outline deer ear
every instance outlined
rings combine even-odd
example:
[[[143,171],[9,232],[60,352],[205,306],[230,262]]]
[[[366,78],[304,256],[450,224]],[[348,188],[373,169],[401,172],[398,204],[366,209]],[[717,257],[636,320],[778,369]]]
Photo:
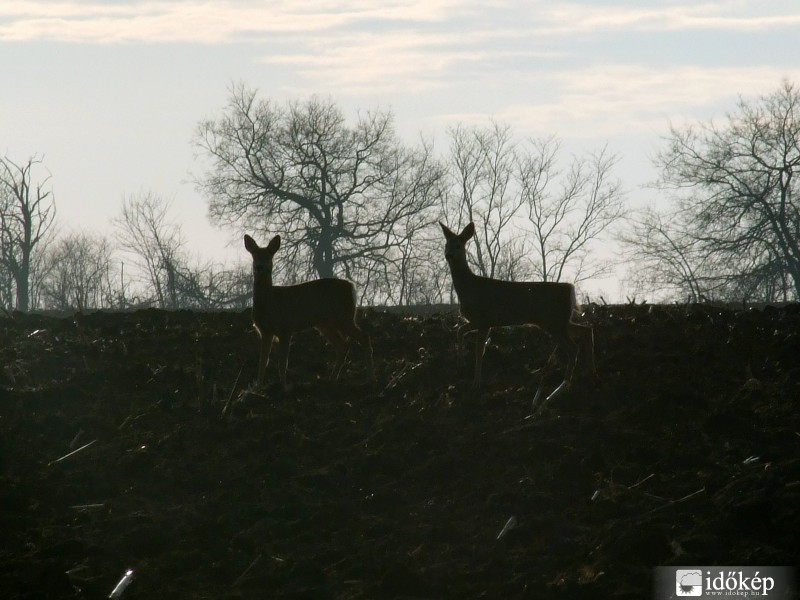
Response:
[[[280,247],[281,239],[279,235],[277,235],[272,238],[266,249],[273,255]]]
[[[244,236],[244,245],[247,251],[251,253],[254,253],[260,248],[253,238],[246,234]]]
[[[439,222],[441,228],[446,238],[449,239],[456,237],[454,233],[447,227],[443,224],[444,223]]]
[[[475,227],[473,222],[470,222],[464,229],[458,237],[463,241],[461,242],[465,242],[474,236],[475,232]]]

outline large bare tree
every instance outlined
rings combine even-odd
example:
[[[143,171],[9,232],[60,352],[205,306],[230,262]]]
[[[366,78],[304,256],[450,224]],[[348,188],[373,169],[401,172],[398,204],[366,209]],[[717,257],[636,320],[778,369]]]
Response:
[[[35,156],[20,165],[7,157],[0,157],[0,277],[5,283],[4,287],[8,293],[13,285],[14,303],[17,310],[26,311],[30,310],[31,286],[38,252],[43,249],[53,225],[55,216],[55,202],[49,184],[50,174],[36,175],[43,161]],[[10,297],[3,300],[10,303]]]
[[[440,200],[442,171],[427,143],[414,148],[405,147],[395,134],[392,113],[379,111],[361,113],[353,125],[348,124],[340,108],[331,100],[318,97],[281,106],[258,96],[257,91],[240,85],[231,89],[228,103],[220,117],[199,122],[194,142],[210,165],[207,173],[197,179],[198,187],[208,199],[210,216],[215,222],[264,235],[279,231],[285,238],[280,264],[292,263],[295,276],[302,277],[312,274],[322,277],[344,275],[359,280],[383,279],[384,283],[396,266],[416,226],[409,228],[411,216],[429,211]]]
[[[696,289],[689,288],[689,297],[704,297],[733,300],[762,301],[797,299],[800,295],[800,205],[795,178],[800,167],[800,88],[785,80],[777,90],[754,101],[740,99],[736,110],[720,122],[711,121],[683,127],[672,126],[664,148],[654,162],[661,172],[656,186],[671,193],[674,208],[662,218],[651,222],[649,234],[657,234],[659,225],[666,221],[671,224],[671,238],[691,242],[692,251],[688,265],[696,275]],[[661,253],[661,264],[679,261],[673,248],[665,246]]]

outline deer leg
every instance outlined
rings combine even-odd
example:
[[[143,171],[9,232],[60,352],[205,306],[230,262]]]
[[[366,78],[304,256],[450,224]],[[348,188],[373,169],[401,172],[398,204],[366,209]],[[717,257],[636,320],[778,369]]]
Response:
[[[368,365],[369,377],[370,381],[375,381],[376,377],[375,375],[374,360],[373,348],[371,342],[370,336],[364,333],[364,339],[366,348],[368,355]]]
[[[364,347],[367,353],[369,380],[373,381],[375,380],[374,359],[372,346],[370,336],[361,329],[361,328],[354,324],[354,337],[358,340],[361,346]]]
[[[559,346],[564,351],[567,356],[566,370],[564,376],[564,384],[565,382],[568,388],[571,384],[575,369],[577,364],[579,353],[579,346],[574,342],[572,338],[567,335],[563,339]]]
[[[467,322],[459,326],[457,330],[457,350],[460,364],[463,364],[464,360],[464,338],[467,334],[477,330],[477,327],[471,323]]]
[[[274,336],[270,334],[261,334],[259,331],[260,339],[260,350],[258,368],[258,377],[257,382],[259,386],[264,384],[265,381],[266,369],[269,362],[269,357],[273,343]]]
[[[551,368],[553,363],[558,361],[558,355],[559,347],[560,346],[556,345],[543,366],[534,370],[533,373],[534,375],[541,374],[543,379],[548,373]]]
[[[348,344],[344,334],[335,328],[320,328],[320,330],[335,348],[336,354],[336,360],[330,376],[333,381],[338,379],[346,361],[348,349]]]
[[[558,355],[561,348],[561,344],[557,342],[547,360],[543,366],[533,371],[533,374],[539,376],[538,386],[532,404],[531,410],[533,410],[542,394],[544,390],[545,381],[552,369],[554,363],[558,363],[559,361]],[[545,402],[551,398],[550,394],[545,400]],[[540,406],[539,411],[543,408],[544,403]]]
[[[555,342],[555,347],[548,360],[542,376],[542,382],[555,356],[557,362],[562,362],[566,358],[565,369],[562,384],[558,386],[559,393],[564,387],[568,388],[570,386],[578,355],[578,347],[571,337],[571,331],[570,327],[571,323],[567,322],[562,326],[547,330]]]
[[[279,367],[280,381],[284,391],[288,390],[287,381],[287,374],[289,355],[291,340],[291,334],[285,333],[279,334]]]
[[[584,357],[585,369],[586,372],[596,373],[596,367],[594,359],[594,345],[593,330],[591,326],[569,322],[569,335],[572,340],[577,342],[579,355],[588,354],[588,361]]]
[[[350,340],[355,339],[359,344],[367,353],[368,367],[368,377],[370,381],[375,381],[375,376],[373,350],[370,337],[370,336],[359,327],[353,320],[351,325],[348,325],[347,330],[343,332]]]
[[[537,414],[541,413],[547,404],[554,399],[570,388],[572,378],[578,355],[578,348],[568,334],[565,332],[561,334],[554,334],[556,341],[556,346],[551,354],[543,371],[531,408],[532,414]],[[534,409],[544,389],[544,381],[548,370],[553,361],[553,357],[560,354],[567,354],[566,369],[562,382],[549,394],[539,406],[538,410],[534,413]]]
[[[486,342],[490,331],[490,327],[481,327],[477,329],[478,333],[476,337],[475,356],[475,370],[473,383],[473,387],[477,388],[480,387],[481,381],[481,374],[482,360],[484,355]]]

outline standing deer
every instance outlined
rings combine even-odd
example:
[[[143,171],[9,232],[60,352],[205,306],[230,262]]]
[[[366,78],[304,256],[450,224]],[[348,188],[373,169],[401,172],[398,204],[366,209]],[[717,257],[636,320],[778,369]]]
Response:
[[[464,334],[477,330],[475,357],[474,387],[480,386],[482,361],[488,336],[492,327],[527,324],[538,326],[554,338],[557,350],[561,349],[569,354],[569,361],[562,386],[570,383],[577,361],[580,347],[588,347],[592,369],[594,369],[593,346],[593,331],[591,327],[571,322],[577,307],[574,285],[566,283],[542,282],[509,282],[476,275],[469,268],[466,256],[466,242],[475,235],[475,225],[471,222],[457,235],[440,222],[446,240],[445,255],[460,304],[461,312],[468,322],[460,326],[457,334],[459,350],[462,351]]]
[[[374,379],[374,369],[372,348],[369,336],[359,328],[355,321],[356,309],[356,295],[354,283],[344,279],[326,278],[288,286],[275,286],[272,282],[273,257],[280,246],[280,236],[275,236],[266,247],[262,248],[248,235],[244,235],[244,245],[253,258],[253,323],[260,337],[260,352],[258,372],[258,383],[263,384],[274,337],[278,337],[280,361],[279,366],[280,381],[283,388],[287,389],[286,376],[291,338],[294,332],[313,327],[317,328],[334,345],[337,355],[333,376],[337,380],[345,362],[348,348],[348,339],[354,338],[367,350],[369,362],[369,376]]]

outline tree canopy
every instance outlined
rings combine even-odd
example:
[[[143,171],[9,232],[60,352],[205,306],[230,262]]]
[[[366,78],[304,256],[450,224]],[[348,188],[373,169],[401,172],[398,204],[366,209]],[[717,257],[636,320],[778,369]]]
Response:
[[[219,118],[201,121],[194,141],[211,164],[209,172],[196,181],[208,200],[211,218],[218,223],[236,226],[257,233],[280,230],[288,242],[282,250],[286,261],[306,267],[297,275],[352,276],[358,271],[361,280],[370,280],[374,274],[392,268],[416,229],[434,220],[423,215],[440,200],[442,169],[425,142],[414,148],[405,147],[395,134],[392,112],[378,111],[359,114],[354,124],[348,124],[340,108],[332,100],[317,97],[280,106],[268,100],[260,100],[256,91],[239,85],[231,90],[228,104]]]
[[[800,205],[796,192],[796,172],[800,166],[800,91],[795,84],[785,80],[777,90],[754,101],[740,99],[736,110],[720,123],[713,121],[681,128],[673,126],[662,150],[654,161],[660,172],[658,188],[671,192],[675,201],[674,210],[666,217],[651,214],[641,224],[637,238],[648,242],[635,244],[649,262],[651,269],[660,270],[662,279],[671,277],[694,300],[715,297],[755,301],[787,300],[800,298]]]

